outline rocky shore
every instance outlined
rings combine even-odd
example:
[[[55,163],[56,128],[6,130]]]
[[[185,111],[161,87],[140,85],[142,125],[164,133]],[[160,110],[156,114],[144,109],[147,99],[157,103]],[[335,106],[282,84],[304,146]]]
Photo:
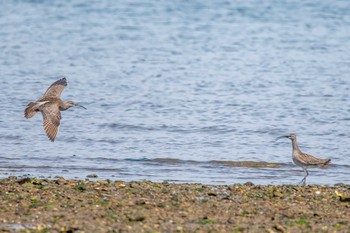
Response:
[[[251,183],[226,185],[178,184],[165,182],[161,183],[156,183],[145,181],[140,182],[72,180],[66,180],[62,178],[50,179],[22,178],[11,177],[0,180],[0,232],[175,232],[350,232],[350,185],[344,184],[338,184],[334,186],[326,186],[308,185],[304,187],[292,185],[255,185]]]

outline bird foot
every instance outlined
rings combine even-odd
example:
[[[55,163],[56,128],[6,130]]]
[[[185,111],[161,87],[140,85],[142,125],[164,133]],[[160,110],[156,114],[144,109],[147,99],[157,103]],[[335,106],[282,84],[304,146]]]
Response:
[[[304,177],[299,184],[299,186],[305,186],[306,184],[306,180]]]

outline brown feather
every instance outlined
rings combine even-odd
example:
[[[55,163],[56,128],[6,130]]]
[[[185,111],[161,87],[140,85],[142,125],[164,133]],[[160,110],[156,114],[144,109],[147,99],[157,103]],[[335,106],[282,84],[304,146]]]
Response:
[[[64,89],[67,85],[67,83],[66,78],[63,78],[56,81],[52,84],[51,85],[46,91],[42,98],[38,99],[41,100],[45,98],[52,97],[54,97],[59,98]]]
[[[46,103],[41,110],[43,117],[43,125],[47,135],[52,142],[54,141],[57,134],[59,130],[60,123],[61,117],[61,113],[60,113],[58,105],[54,103]]]
[[[309,154],[304,153],[300,153],[298,158],[300,161],[306,165],[311,165],[309,166],[318,165],[325,165],[329,163],[330,161],[330,159],[323,159],[317,158]]]
[[[34,102],[30,102],[26,107],[24,113],[24,115],[27,119],[33,117],[36,113],[37,112],[33,107],[37,104]]]

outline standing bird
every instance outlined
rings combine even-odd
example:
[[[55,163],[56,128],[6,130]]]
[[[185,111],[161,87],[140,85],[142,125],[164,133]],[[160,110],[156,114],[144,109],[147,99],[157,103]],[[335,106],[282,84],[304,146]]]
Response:
[[[26,107],[24,111],[24,115],[27,119],[33,117],[37,112],[41,112],[43,116],[43,125],[47,135],[53,143],[59,130],[60,125],[61,115],[60,111],[66,110],[73,106],[78,106],[86,109],[85,107],[78,104],[72,101],[64,102],[61,100],[60,96],[62,92],[67,85],[67,82],[65,76],[52,84],[46,91],[42,97],[35,102],[30,102]]]
[[[284,136],[282,136],[275,139],[278,140],[282,138],[289,138],[292,142],[293,151],[292,152],[292,159],[295,164],[303,168],[305,175],[301,182],[304,186],[306,182],[306,178],[309,174],[309,173],[307,169],[308,167],[319,166],[324,166],[329,164],[331,160],[332,159],[320,159],[308,154],[304,153],[299,149],[296,138],[296,134],[292,133],[291,134]]]

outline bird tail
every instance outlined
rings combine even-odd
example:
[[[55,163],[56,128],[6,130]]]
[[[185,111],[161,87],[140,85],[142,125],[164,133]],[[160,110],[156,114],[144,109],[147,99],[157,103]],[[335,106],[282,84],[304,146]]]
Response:
[[[327,159],[324,164],[325,165],[326,165],[330,164],[331,160],[332,159]]]
[[[327,165],[329,165],[331,161],[331,159],[324,159],[322,163],[321,165],[320,163],[320,167],[322,167],[320,168],[327,167]]]
[[[37,110],[35,107],[36,107],[37,103],[33,102],[30,102],[26,107],[24,112],[24,116],[27,118],[31,118],[32,117],[36,114]]]

